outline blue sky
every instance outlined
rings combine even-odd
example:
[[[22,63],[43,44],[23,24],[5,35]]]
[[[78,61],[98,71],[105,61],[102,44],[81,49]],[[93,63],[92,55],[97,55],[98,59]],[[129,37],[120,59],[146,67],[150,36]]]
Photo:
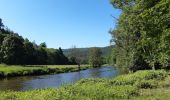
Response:
[[[113,8],[109,0],[0,0],[0,18],[2,18],[4,24],[9,27],[13,31],[18,33],[25,38],[27,38],[31,41],[35,40],[37,44],[42,42],[46,42],[47,46],[50,48],[56,48],[60,47],[65,48],[69,48],[75,45],[78,47],[91,47],[95,46],[99,47],[108,46],[111,36],[108,32],[110,28],[115,28],[116,21],[110,16],[112,15],[116,17],[120,16],[120,11]]]

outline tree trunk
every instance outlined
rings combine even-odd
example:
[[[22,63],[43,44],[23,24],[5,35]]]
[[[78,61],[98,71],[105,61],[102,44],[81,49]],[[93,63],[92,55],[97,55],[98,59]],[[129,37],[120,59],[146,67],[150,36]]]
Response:
[[[155,70],[155,64],[152,64],[152,70]]]
[[[78,69],[80,72],[80,64],[78,64]]]

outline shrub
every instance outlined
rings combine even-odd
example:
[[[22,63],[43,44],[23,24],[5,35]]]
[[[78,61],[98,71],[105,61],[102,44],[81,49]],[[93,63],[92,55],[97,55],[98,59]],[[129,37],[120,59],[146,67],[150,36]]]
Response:
[[[100,83],[107,82],[107,80],[105,79],[95,78],[97,79],[91,78],[85,78],[87,79],[82,79],[76,83],[77,85],[82,84],[84,84],[89,83],[87,84],[92,83],[90,84]]]
[[[2,72],[0,72],[0,77],[4,77],[4,73]]]
[[[170,87],[170,76],[169,76],[167,77],[166,77],[164,81],[161,81],[159,82],[159,86],[161,86],[165,88],[168,87]]]
[[[133,85],[137,80],[137,78],[132,76],[134,75],[132,74],[130,75],[125,75],[119,76],[109,82],[110,84],[117,85]]]
[[[154,79],[161,80],[165,79],[167,76],[167,72],[163,70],[156,70],[158,71],[151,70],[148,70],[144,71],[140,71],[130,74],[126,75],[122,75],[117,77],[110,81],[110,84],[119,85],[133,85],[138,81],[145,80],[149,80],[153,79],[154,81]]]
[[[141,80],[143,81],[139,81],[135,83],[135,86],[138,88],[146,89],[151,88],[149,89],[156,88],[157,88],[158,84],[158,81],[154,80]]]
[[[145,75],[145,79],[149,80],[150,79],[156,79],[161,80],[165,79],[166,75],[167,77],[167,72],[163,70],[158,70],[160,71],[147,71],[149,72]]]

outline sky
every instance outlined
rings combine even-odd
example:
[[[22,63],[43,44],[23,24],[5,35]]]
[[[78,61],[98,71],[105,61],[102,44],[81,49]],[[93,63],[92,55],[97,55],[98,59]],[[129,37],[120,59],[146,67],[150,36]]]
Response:
[[[115,29],[116,21],[112,16],[118,18],[121,12],[118,10],[113,8],[111,4],[110,5],[110,0],[0,0],[0,17],[3,21],[3,22],[7,27],[25,38],[27,38],[31,41],[35,41],[38,45],[39,43],[46,42],[48,48],[56,48],[61,47],[65,49],[74,46],[81,48],[84,47],[102,47],[110,45],[111,35],[107,32],[111,29]]]

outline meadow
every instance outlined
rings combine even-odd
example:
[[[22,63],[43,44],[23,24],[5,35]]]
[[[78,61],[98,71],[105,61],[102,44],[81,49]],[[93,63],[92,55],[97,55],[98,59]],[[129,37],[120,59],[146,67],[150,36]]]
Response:
[[[128,100],[126,99],[135,100],[169,100],[170,96],[169,92],[170,90],[170,77],[169,72],[168,72],[164,70],[156,70],[158,71],[151,70],[148,70],[144,71],[140,71],[133,73],[125,75],[122,75],[112,79],[83,79],[74,84],[65,86],[60,87],[62,88],[54,89],[50,88],[48,89],[41,89],[22,92],[10,91],[1,91],[0,94],[0,100]]]
[[[28,65],[24,66],[14,65],[10,65],[12,66],[1,64],[0,67],[0,78],[9,77],[22,76],[33,75],[37,75],[52,74],[60,73],[71,72],[77,71],[79,70],[77,65]],[[80,70],[83,70],[89,68],[89,65],[81,65]]]

